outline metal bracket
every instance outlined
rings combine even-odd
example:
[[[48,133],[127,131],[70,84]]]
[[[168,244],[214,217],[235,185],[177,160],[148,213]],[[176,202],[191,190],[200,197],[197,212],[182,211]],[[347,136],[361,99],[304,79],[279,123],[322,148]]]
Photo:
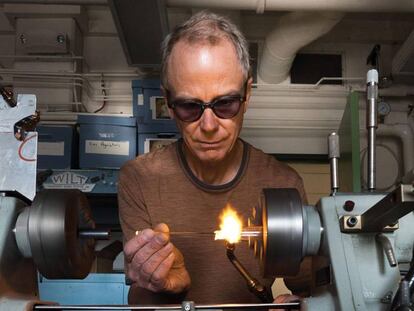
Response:
[[[383,198],[377,203],[362,214],[354,215],[345,215],[340,218],[341,232],[392,232],[399,228],[398,220],[414,210],[414,185],[406,185],[402,184]]]
[[[346,232],[351,232],[360,231],[362,227],[361,222],[361,216],[359,215],[345,215],[347,216],[343,216],[340,220],[341,226],[341,231]]]
[[[18,95],[17,99],[17,103],[15,107],[10,107],[0,95],[0,171],[2,175],[0,179],[0,191],[18,193],[30,201],[34,199],[36,187],[36,169],[37,147],[37,132],[31,132],[27,133],[27,137],[21,136],[22,140],[18,140],[15,134],[15,125],[19,122],[31,116],[35,115],[36,105],[36,97],[33,95]]]
[[[384,231],[385,228],[394,229],[395,225],[398,221],[401,218],[414,210],[414,185],[406,185],[402,184],[369,209],[362,214],[361,213],[362,231],[365,232],[379,232]]]
[[[352,233],[364,231],[363,229],[363,225],[361,215],[345,215],[340,218],[341,231],[344,232]],[[397,221],[395,224],[389,225],[385,227],[380,231],[382,232],[392,232],[398,229],[399,228],[399,224]],[[355,225],[351,225],[355,222]]]

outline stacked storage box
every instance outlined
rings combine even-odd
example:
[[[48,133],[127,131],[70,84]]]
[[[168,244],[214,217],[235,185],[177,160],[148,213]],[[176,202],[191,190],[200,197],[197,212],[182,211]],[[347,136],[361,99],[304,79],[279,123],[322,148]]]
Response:
[[[82,169],[100,169],[105,168],[114,169],[118,169],[127,161],[136,157],[137,151],[136,144],[137,138],[136,123],[135,118],[131,117],[115,116],[83,115],[79,115],[78,119],[79,127],[79,167]]]
[[[35,128],[38,133],[38,148],[37,169],[66,169],[75,168],[77,165],[77,145],[76,132],[73,126],[69,125],[39,125]]]
[[[133,113],[137,120],[138,138],[138,154],[142,154],[153,150],[175,141],[180,137],[174,120],[170,118],[167,105],[164,99],[160,86],[160,80],[156,79],[146,79],[144,80],[135,80],[132,82],[133,94]]]

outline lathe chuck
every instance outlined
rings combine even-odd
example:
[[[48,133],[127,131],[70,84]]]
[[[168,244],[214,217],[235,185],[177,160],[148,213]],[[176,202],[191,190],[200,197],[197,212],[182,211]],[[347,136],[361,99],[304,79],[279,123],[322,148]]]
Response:
[[[260,206],[262,214],[263,230],[263,249],[261,262],[262,262],[263,275],[267,277],[296,275],[299,270],[300,264],[303,257],[303,221],[302,204],[300,196],[296,189],[264,189],[260,201]]]
[[[94,258],[94,238],[79,238],[79,231],[94,228],[94,224],[86,197],[78,190],[47,190],[37,194],[31,207],[25,209],[19,216],[16,225],[16,240],[20,250],[26,257],[32,257],[40,273],[47,278],[85,278],[89,272]]]

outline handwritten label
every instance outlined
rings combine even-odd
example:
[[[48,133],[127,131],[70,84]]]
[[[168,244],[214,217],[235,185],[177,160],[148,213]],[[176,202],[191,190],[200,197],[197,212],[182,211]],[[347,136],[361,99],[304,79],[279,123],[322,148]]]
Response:
[[[144,98],[143,94],[138,94],[137,97],[137,102],[139,106],[144,105]]]
[[[115,155],[128,156],[129,154],[129,141],[112,141],[92,140],[86,140],[85,143],[85,153],[94,154],[102,154]]]
[[[63,142],[38,142],[38,155],[49,156],[64,156],[64,147],[65,143]]]

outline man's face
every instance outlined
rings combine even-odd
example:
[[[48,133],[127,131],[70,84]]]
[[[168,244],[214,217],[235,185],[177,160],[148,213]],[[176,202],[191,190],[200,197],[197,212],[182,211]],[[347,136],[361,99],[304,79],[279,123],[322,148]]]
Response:
[[[200,100],[207,103],[219,97],[229,95],[244,95],[245,91],[242,70],[233,46],[228,40],[222,39],[217,45],[199,44],[191,44],[181,41],[174,46],[169,60],[168,73],[170,100]],[[218,118],[210,108],[205,109],[199,120],[192,122],[185,122],[180,120],[175,116],[176,121],[188,149],[195,158],[205,163],[212,163],[221,161],[229,155],[235,145],[242,126],[243,117],[250,94],[250,81],[246,93],[246,102],[242,104],[237,115],[229,119]]]

